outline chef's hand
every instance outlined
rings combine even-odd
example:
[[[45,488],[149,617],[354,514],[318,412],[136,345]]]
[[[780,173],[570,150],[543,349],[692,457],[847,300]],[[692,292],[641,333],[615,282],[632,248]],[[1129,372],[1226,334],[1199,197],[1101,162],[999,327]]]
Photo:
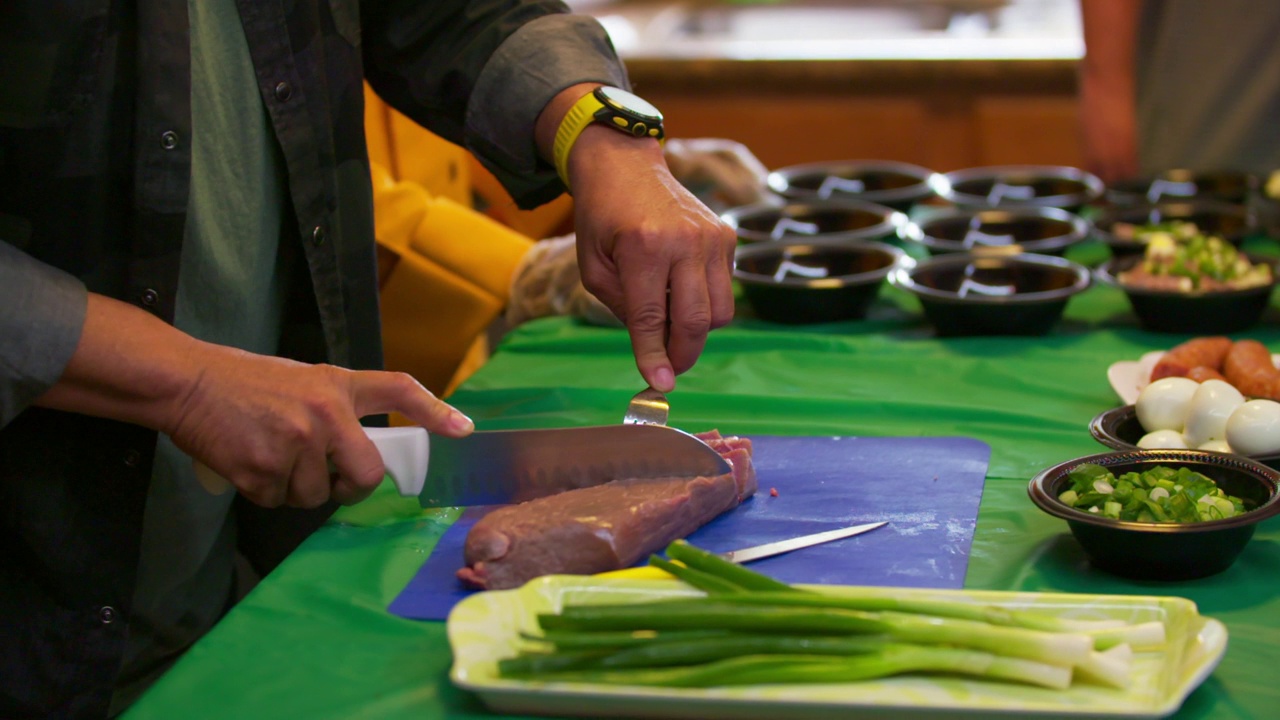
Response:
[[[570,150],[567,165],[569,187],[574,199],[579,267],[584,285],[628,327],[639,371],[649,386],[664,392],[674,389],[675,375],[689,369],[702,351],[709,330],[729,323],[733,314],[731,270],[736,234],[670,175],[659,144],[654,138],[634,138],[594,123],[584,129]],[[554,138],[562,120],[574,103],[600,83],[582,83],[562,90],[547,105],[536,120],[535,141],[544,160],[554,163]]]
[[[438,399],[407,374],[372,371],[353,371],[329,365],[312,365],[207,345],[202,370],[163,428],[181,450],[208,465],[254,503],[268,507],[283,505],[314,508],[331,499],[347,505],[366,498],[385,476],[381,456],[358,422],[359,417],[397,411],[433,432],[453,437],[467,435],[474,427],[468,418]]]
[[[569,156],[569,176],[574,198],[579,265],[584,285],[628,326],[639,371],[651,387],[664,392],[674,389],[676,375],[691,368],[703,349],[709,330],[728,324],[734,313],[730,268],[737,235],[669,173],[657,140],[636,139],[597,125],[584,130]]]
[[[474,427],[469,419],[431,394],[408,375],[386,372],[354,371],[263,356],[196,340],[136,307],[90,293],[81,339],[59,382],[35,401],[37,405],[136,423],[168,434],[179,448],[233,484],[248,499],[263,506],[316,507],[331,498],[346,504],[365,498],[382,480],[384,472],[380,454],[359,426],[358,417],[396,411],[436,433],[453,437],[466,436]],[[330,475],[329,462],[336,468],[336,478]]]

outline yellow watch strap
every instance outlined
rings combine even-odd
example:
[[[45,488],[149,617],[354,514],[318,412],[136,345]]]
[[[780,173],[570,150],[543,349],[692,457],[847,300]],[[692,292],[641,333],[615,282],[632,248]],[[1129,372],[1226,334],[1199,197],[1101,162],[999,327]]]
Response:
[[[556,134],[553,147],[553,153],[556,169],[565,186],[569,188],[569,182],[567,164],[570,151],[583,130],[594,121],[594,116],[604,105],[592,92],[588,92],[573,105],[562,120]]]

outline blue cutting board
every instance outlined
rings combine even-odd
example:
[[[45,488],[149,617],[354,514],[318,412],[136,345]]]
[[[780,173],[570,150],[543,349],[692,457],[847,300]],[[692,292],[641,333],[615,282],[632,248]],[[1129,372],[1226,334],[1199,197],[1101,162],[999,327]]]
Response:
[[[687,538],[694,544],[717,553],[856,524],[886,519],[889,525],[862,535],[752,562],[751,568],[781,580],[794,583],[950,588],[962,588],[990,452],[985,442],[963,437],[816,437],[752,436],[759,492],[736,509],[715,519]],[[470,594],[453,575],[463,564],[463,546],[468,529],[490,508],[471,508],[444,534],[423,566],[389,607],[391,613],[412,619],[443,620],[457,602]]]

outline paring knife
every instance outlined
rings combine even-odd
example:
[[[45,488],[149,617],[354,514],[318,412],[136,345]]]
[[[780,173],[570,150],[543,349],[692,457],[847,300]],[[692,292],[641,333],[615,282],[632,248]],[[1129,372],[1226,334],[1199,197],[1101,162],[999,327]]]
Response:
[[[741,549],[720,554],[721,557],[739,564],[782,554],[804,548],[862,534],[886,525],[888,521],[880,521],[816,533]],[[611,571],[599,573],[595,577],[635,579],[669,579],[673,577],[661,569],[648,565],[642,565]]]
[[[384,466],[403,496],[417,496],[422,507],[439,507],[513,503],[624,478],[715,475],[731,472],[731,466],[716,450],[689,433],[662,425],[634,424],[552,429],[477,431],[465,438],[430,437],[424,428],[413,426],[365,429],[382,455]]]
[[[886,525],[888,521],[880,521],[806,535],[722,553],[721,557],[736,563],[744,563],[789,552],[800,549],[862,534]]]

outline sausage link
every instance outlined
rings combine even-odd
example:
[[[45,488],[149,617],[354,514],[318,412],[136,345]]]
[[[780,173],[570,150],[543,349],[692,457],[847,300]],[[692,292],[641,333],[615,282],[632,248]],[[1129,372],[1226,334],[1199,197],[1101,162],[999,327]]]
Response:
[[[1213,336],[1192,339],[1174,347],[1164,354],[1153,368],[1150,379],[1153,382],[1164,377],[1185,376],[1191,369],[1202,366],[1216,370],[1220,369],[1228,352],[1233,344],[1230,338],[1222,336]]]
[[[1205,366],[1197,366],[1187,372],[1186,377],[1199,383],[1212,379],[1227,382],[1226,378],[1216,369]]]
[[[1259,342],[1254,340],[1242,340],[1233,344],[1223,363],[1223,372],[1227,380],[1247,397],[1270,399],[1280,401],[1280,371],[1275,367],[1269,350]]]

